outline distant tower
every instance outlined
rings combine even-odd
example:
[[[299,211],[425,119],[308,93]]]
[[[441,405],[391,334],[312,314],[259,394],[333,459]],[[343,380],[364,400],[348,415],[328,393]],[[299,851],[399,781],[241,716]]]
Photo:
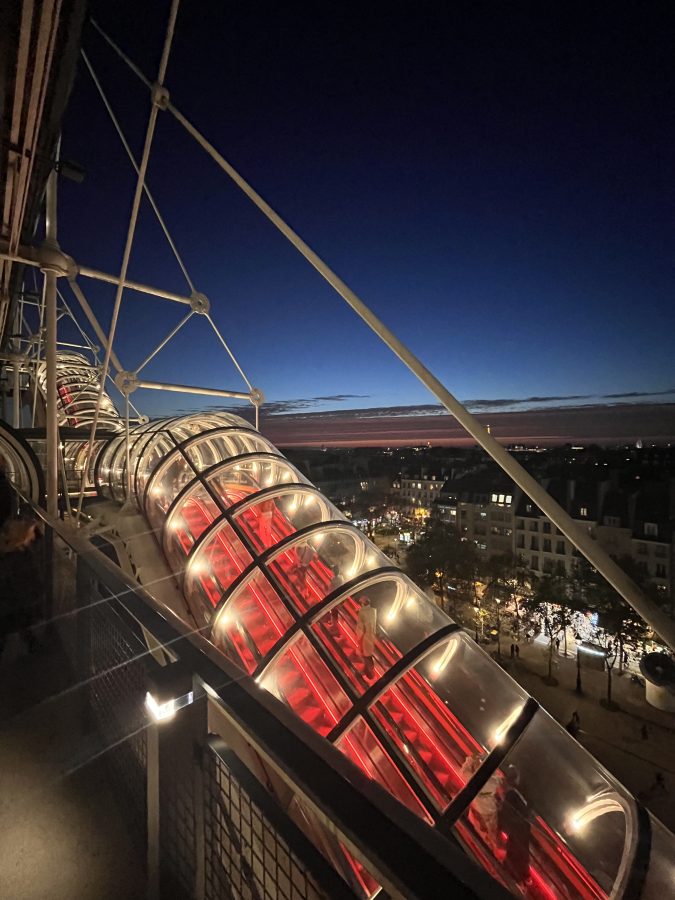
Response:
[[[643,447],[643,444],[642,439],[638,439],[636,442],[636,449],[640,449],[640,451]]]

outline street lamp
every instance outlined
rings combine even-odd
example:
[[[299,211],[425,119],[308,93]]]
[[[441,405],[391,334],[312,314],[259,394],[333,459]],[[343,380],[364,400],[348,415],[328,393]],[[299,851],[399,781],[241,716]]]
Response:
[[[500,609],[501,599],[496,597],[497,613],[497,655],[501,658],[501,630]]]
[[[479,610],[479,605],[474,605],[473,609],[475,614],[474,620],[475,630],[475,640],[477,643],[479,639],[478,632]]]

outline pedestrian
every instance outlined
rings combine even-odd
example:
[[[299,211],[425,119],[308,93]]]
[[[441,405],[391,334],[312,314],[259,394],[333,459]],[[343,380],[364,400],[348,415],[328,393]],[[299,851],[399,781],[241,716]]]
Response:
[[[569,721],[565,727],[568,733],[577,739],[581,729],[580,724],[580,718],[578,712],[574,710]]]
[[[648,729],[646,724],[641,725],[641,736],[642,740],[647,740],[649,736],[649,734]]]
[[[6,639],[12,632],[18,632],[28,650],[32,653],[37,647],[37,641],[31,627],[38,618],[43,598],[43,587],[41,575],[41,567],[36,548],[36,543],[40,537],[37,523],[23,520],[9,520],[0,533],[0,656],[3,651]]]
[[[316,553],[309,542],[303,542],[297,549],[296,553],[298,562],[296,569],[301,597],[307,602],[311,599],[307,597],[308,589],[308,572],[316,556]]]
[[[558,636],[555,640],[556,651],[559,652],[561,641],[559,637]]]
[[[513,659],[515,656],[515,644],[513,643],[511,643],[510,648],[510,657]]]
[[[360,599],[361,606],[358,613],[356,633],[364,663],[364,674],[367,679],[372,679],[374,672],[374,655],[377,619],[377,610],[371,606],[369,597],[363,595]]]
[[[519,887],[525,887],[529,881],[530,855],[530,838],[531,826],[529,809],[524,795],[520,789],[520,779],[518,770],[512,765],[506,769],[506,792],[499,812],[498,823],[500,832],[506,834],[506,855],[504,860],[505,868]]]
[[[515,655],[519,660],[519,644],[516,644],[515,647]]]
[[[623,663],[624,667],[627,667],[629,659],[627,651],[624,650],[623,655]]]
[[[656,771],[653,784],[649,787],[649,793],[653,795],[656,794],[664,794],[669,793],[665,782],[665,778],[662,772]]]

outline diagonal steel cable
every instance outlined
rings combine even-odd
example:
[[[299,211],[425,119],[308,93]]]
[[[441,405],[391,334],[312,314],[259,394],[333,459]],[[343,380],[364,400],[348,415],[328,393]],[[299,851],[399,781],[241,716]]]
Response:
[[[102,401],[105,390],[106,379],[114,340],[129,262],[148,163],[159,109],[159,98],[154,94],[151,108],[133,202],[123,257],[103,365],[97,403],[93,420],[77,505],[77,521],[79,525],[83,503],[87,473],[89,469]],[[180,0],[172,0],[165,40],[161,57],[155,91],[158,91],[163,85],[174,32],[176,19]]]
[[[159,353],[190,319],[195,314],[193,310],[191,310],[168,334],[137,368],[134,373],[136,375]]]
[[[84,50],[80,50],[81,55],[97,90],[133,167],[138,175],[139,167],[124,134],[117,118],[104,91],[98,78],[95,73],[91,63]],[[174,242],[163,217],[160,212],[148,185],[144,181],[143,188],[170,247],[182,271],[191,292],[195,293],[195,288],[182,258]]]

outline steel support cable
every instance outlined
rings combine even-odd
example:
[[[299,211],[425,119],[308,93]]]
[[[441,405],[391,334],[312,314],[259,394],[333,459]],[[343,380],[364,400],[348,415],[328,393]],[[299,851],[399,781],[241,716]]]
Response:
[[[143,73],[133,62],[92,18],[91,23],[97,31],[114,51],[149,89],[153,86]],[[218,338],[250,391],[254,391],[252,385],[242,369],[233,353],[208,312],[206,317]],[[118,125],[116,125],[120,136],[134,165],[133,155],[129,149]],[[83,57],[93,78],[97,83],[96,77],[86,56],[82,50]],[[110,109],[100,87],[98,88],[114,122],[114,115]],[[256,429],[258,429],[258,422],[259,406],[254,403],[256,411]],[[158,211],[153,205],[160,222],[162,221]],[[171,244],[169,234],[165,231],[167,238]],[[146,189],[149,199],[151,193]],[[195,289],[190,282],[191,290]],[[187,274],[184,269],[187,278]]]
[[[221,334],[210,315],[211,314],[207,314],[206,317],[218,338],[234,364],[250,391],[254,391],[252,385],[243,371],[236,358]]]
[[[98,363],[98,356],[96,346],[80,325],[65,297],[61,291],[57,288],[57,296],[60,300],[66,312],[85,342],[85,346],[81,349],[88,349],[92,354],[96,363]],[[76,347],[79,345],[71,345],[64,342],[59,342],[61,346],[69,346]]]
[[[159,107],[159,98],[153,95],[151,108],[132,207],[123,257],[103,365],[98,397],[92,424],[78,500],[77,511],[77,519],[78,525],[80,520],[84,496],[86,477],[90,465],[95,437],[111,354],[127,272],[133,242],[150,152],[152,144]],[[158,72],[156,90],[162,89],[174,32],[177,13],[180,0],[172,0],[164,44]]]
[[[104,351],[108,345],[108,340],[96,316],[88,302],[78,282],[74,279],[69,281],[70,286],[84,313],[100,342]],[[110,358],[113,365],[118,372],[122,371],[123,367],[116,353],[111,348]]]
[[[196,141],[257,207],[418,379],[429,389],[462,426],[587,559],[671,649],[675,651],[675,621],[649,601],[618,564],[591,537],[508,452],[366,305],[348,286],[265,201],[213,146],[170,102],[167,109]],[[97,30],[143,83],[149,86],[149,82],[137,66],[96,26]]]
[[[139,169],[138,165],[126,139],[117,118],[84,50],[80,50],[81,55],[98,92],[133,167],[138,175]],[[191,292],[195,293],[195,287],[179,252],[173,240],[166,224],[159,210],[148,185],[144,182],[143,188],[176,260],[182,271]]]
[[[136,375],[161,351],[178,332],[189,320],[195,314],[192,309],[169,333],[150,354],[139,366],[134,373]]]

